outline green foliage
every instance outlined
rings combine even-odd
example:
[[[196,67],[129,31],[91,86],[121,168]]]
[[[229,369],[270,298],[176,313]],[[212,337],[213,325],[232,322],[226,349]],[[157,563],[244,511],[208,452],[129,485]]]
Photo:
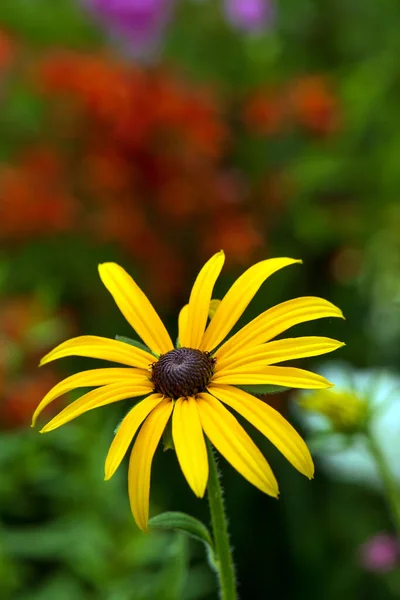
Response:
[[[87,18],[85,19],[79,2],[74,0],[58,0],[54,2],[50,0],[37,0],[33,3],[25,0],[2,0],[0,12],[0,21],[3,27],[39,46],[46,46],[50,44],[83,47],[91,47],[102,38]]]
[[[140,342],[124,336],[120,336],[118,335],[114,338],[117,340],[136,347],[149,353],[153,353],[155,357],[158,357],[158,355],[152,352],[147,346]]]
[[[184,536],[158,530],[146,535],[136,528],[131,515],[122,476],[106,484],[102,477],[102,462],[111,433],[100,425],[102,420],[95,416],[85,425],[73,424],[51,436],[39,436],[37,431],[3,435],[0,456],[0,467],[3,473],[0,511],[3,521],[0,550],[0,594],[3,599],[23,600],[29,587],[29,598],[51,600],[56,592],[63,598],[74,598],[85,600],[90,598],[130,600],[134,589],[134,598],[140,600],[181,600],[184,586],[192,580],[188,562],[190,554]]]
[[[161,68],[178,72],[184,82],[202,84],[206,96],[219,97],[222,124],[228,128],[227,153],[209,167],[222,176],[200,185],[206,196],[211,185],[221,186],[222,207],[200,220],[201,237],[186,226],[184,211],[168,214],[168,203],[180,208],[179,185],[163,206],[164,214],[141,178],[143,168],[160,184],[164,176],[151,163],[165,140],[151,139],[138,166],[128,155],[128,176],[138,180],[144,196],[140,198],[150,231],[158,224],[163,242],[184,256],[184,277],[175,296],[161,299],[157,306],[171,332],[200,264],[193,250],[198,244],[202,256],[210,253],[203,234],[217,226],[234,251],[242,242],[242,230],[227,234],[224,210],[226,175],[235,174],[235,207],[250,206],[252,222],[267,251],[255,249],[255,260],[271,256],[298,256],[305,260],[301,270],[276,275],[261,289],[237,327],[279,301],[303,295],[321,295],[342,307],[347,323],[325,320],[297,327],[293,335],[329,335],[347,342],[340,356],[361,367],[383,365],[398,369],[400,362],[399,275],[400,261],[400,206],[399,201],[400,105],[400,5],[398,0],[325,0],[276,0],[276,24],[268,31],[256,36],[237,33],[224,20],[221,0],[197,1],[183,0],[169,28],[161,57]],[[197,517],[205,521],[206,504],[195,501],[181,476],[174,452],[161,453],[152,481],[153,530],[147,536],[138,531],[130,514],[124,465],[109,483],[102,481],[103,464],[115,425],[128,407],[105,407],[43,437],[20,424],[13,428],[0,413],[0,599],[9,600],[215,600],[214,581],[205,563],[203,548],[185,537],[183,530],[206,542],[210,536]],[[6,313],[7,303],[28,296],[55,313],[71,316],[71,335],[115,336],[116,331],[129,333],[129,327],[104,290],[95,270],[98,263],[110,259],[123,263],[143,288],[155,279],[149,259],[154,239],[144,231],[141,261],[129,259],[129,244],[120,247],[105,235],[91,238],[79,230],[38,236],[23,233],[7,237],[3,211],[11,206],[11,217],[32,219],[41,191],[23,209],[2,190],[6,171],[18,165],[28,146],[39,148],[57,139],[71,175],[68,192],[87,202],[79,187],[79,140],[48,126],[47,116],[57,103],[43,99],[28,60],[33,56],[50,58],[60,49],[118,55],[126,65],[133,59],[129,51],[97,27],[84,12],[80,0],[0,0],[0,30],[10,35],[16,48],[15,70],[0,66],[0,410],[10,396],[15,410],[30,414],[47,389],[15,390],[15,385],[26,385],[35,376],[43,345],[58,343],[67,331],[56,317],[29,329],[24,314],[15,321]],[[360,568],[358,547],[377,532],[393,530],[380,496],[351,483],[339,484],[324,478],[318,463],[314,482],[306,481],[260,438],[259,444],[277,475],[281,491],[279,503],[261,495],[221,461],[241,598],[263,598],[395,600],[400,594],[399,569],[373,576]],[[324,80],[334,104],[334,122],[330,130],[312,129],[291,113],[277,131],[250,130],[244,122],[243,108],[256,91],[280,92],[278,108],[289,112],[294,83],[311,76]],[[239,270],[251,264],[245,248],[234,266],[227,252],[227,267],[217,284],[216,297],[221,297]],[[287,414],[286,389],[279,386],[239,386],[255,395],[270,394],[269,403]],[[69,359],[52,375],[57,379],[87,367],[87,359]],[[29,330],[28,343],[22,334],[13,344],[3,340],[3,332],[19,328]],[[201,153],[188,153],[183,164],[188,173],[204,159]],[[93,144],[105,144],[87,122],[83,127]],[[171,133],[170,156],[182,151],[182,141]],[[318,124],[327,125],[312,96],[309,100]],[[119,340],[147,350],[141,343],[119,335]],[[143,124],[147,115],[137,114],[137,122]],[[170,232],[177,219],[179,235]],[[215,251],[223,244],[214,236]],[[168,284],[177,274],[165,275]]]
[[[289,390],[290,389],[282,386],[272,385],[266,385],[268,384],[263,385],[240,385],[234,386],[251,394],[258,395],[269,395],[278,394]]]
[[[204,543],[212,550],[213,548],[213,544],[210,533],[203,523],[191,516],[180,512],[165,512],[149,520],[149,526],[153,529],[161,529],[182,531],[188,535]]]

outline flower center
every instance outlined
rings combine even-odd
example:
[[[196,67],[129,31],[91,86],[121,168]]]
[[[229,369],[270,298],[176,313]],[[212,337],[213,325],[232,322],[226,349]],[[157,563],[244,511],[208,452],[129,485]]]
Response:
[[[181,397],[193,396],[201,392],[205,391],[213,373],[215,361],[208,353],[196,349],[186,348],[178,348],[160,356],[159,360],[152,365],[152,381],[157,392],[174,399]]]

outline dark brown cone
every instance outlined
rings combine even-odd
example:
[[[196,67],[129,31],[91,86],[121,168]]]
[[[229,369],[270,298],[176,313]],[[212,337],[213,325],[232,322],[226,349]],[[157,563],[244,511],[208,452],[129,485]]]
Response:
[[[155,391],[173,399],[177,399],[181,397],[193,396],[201,392],[205,391],[213,373],[215,361],[208,353],[196,349],[186,348],[177,348],[161,356],[157,362],[153,364],[152,371],[152,382],[154,383]]]

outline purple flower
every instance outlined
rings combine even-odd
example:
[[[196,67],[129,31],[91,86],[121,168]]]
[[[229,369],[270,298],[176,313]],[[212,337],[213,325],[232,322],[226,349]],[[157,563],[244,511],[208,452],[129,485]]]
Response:
[[[398,564],[400,555],[400,546],[396,538],[388,534],[378,534],[370,539],[360,547],[360,563],[366,570],[377,573],[382,573],[390,571]]]
[[[127,48],[137,57],[145,57],[151,55],[158,50],[166,28],[172,15],[175,0],[83,0],[87,8],[110,33],[113,37],[123,41]]]
[[[250,33],[259,33],[267,28],[271,24],[274,19],[274,7],[271,0],[224,0],[224,11],[228,22],[237,29]]]

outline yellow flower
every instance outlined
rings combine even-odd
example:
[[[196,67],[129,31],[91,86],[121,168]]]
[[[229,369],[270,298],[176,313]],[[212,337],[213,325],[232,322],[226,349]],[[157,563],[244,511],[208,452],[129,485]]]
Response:
[[[196,496],[204,496],[208,478],[208,462],[204,434],[240,474],[262,491],[274,497],[278,496],[278,484],[269,465],[255,444],[226,406],[240,414],[268,438],[298,470],[309,478],[313,477],[313,463],[306,444],[290,424],[272,407],[236,386],[269,384],[304,389],[317,389],[331,387],[331,383],[321,376],[298,368],[274,365],[288,360],[324,354],[342,346],[342,342],[322,337],[302,337],[269,341],[296,324],[325,317],[344,317],[339,309],[327,301],[316,297],[303,297],[284,302],[264,312],[226,341],[228,335],[264,281],[271,275],[284,267],[301,261],[288,258],[275,258],[256,263],[239,277],[220,302],[212,305],[216,312],[207,326],[213,287],[221,271],[225,257],[222,251],[212,257],[201,270],[193,286],[188,303],[179,314],[179,347],[175,348],[167,331],[149,300],[124,269],[114,263],[106,263],[99,266],[100,277],[126,319],[151,351],[116,340],[93,336],[81,336],[62,343],[42,359],[41,364],[72,355],[102,359],[125,365],[121,368],[107,368],[91,370],[73,375],[56,385],[40,403],[33,417],[33,425],[41,411],[52,401],[75,388],[99,386],[66,407],[43,428],[42,432],[51,431],[89,410],[121,400],[146,396],[133,407],[122,422],[109,449],[105,465],[105,479],[110,479],[120,464],[136,434],[129,465],[128,483],[131,508],[137,524],[144,531],[148,525],[151,466],[154,454],[171,415],[173,441],[179,463],[185,477]]]
[[[327,418],[333,430],[342,433],[350,433],[360,431],[366,424],[369,412],[368,404],[367,400],[359,396],[356,392],[349,390],[316,390],[315,392],[306,395],[299,400],[299,404],[305,411],[317,413]]]

